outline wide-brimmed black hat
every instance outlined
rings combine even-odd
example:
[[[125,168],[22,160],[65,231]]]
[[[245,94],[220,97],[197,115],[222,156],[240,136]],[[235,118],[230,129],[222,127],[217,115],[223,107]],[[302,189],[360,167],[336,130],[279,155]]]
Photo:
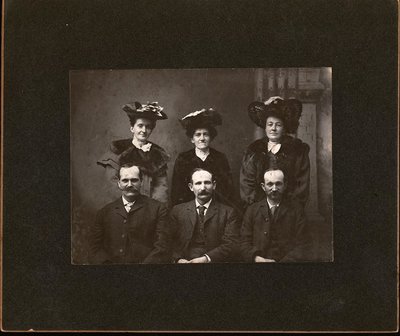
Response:
[[[192,129],[206,127],[214,127],[222,124],[222,119],[220,115],[217,111],[212,108],[206,109],[204,108],[200,110],[192,112],[185,116],[181,119],[179,121],[183,127],[187,130]]]
[[[167,115],[163,112],[163,108],[156,102],[149,103],[143,105],[139,102],[135,101],[136,102],[129,103],[122,106],[123,111],[127,112],[128,117],[131,121],[140,118],[144,118],[155,121],[158,120],[168,119]]]
[[[268,117],[275,117],[281,119],[284,124],[285,129],[287,133],[295,133],[299,125],[299,121],[302,111],[302,104],[299,100],[292,98],[286,99],[276,96],[268,99],[267,101],[263,102],[256,101],[251,103],[248,107],[248,114],[250,118],[255,124],[264,129],[266,125],[266,121]]]

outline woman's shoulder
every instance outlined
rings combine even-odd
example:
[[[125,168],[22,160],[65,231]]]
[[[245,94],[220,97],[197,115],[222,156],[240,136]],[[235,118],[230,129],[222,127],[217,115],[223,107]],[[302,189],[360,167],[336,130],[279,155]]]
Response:
[[[265,137],[252,142],[247,148],[247,152],[254,152],[252,153],[264,151],[267,145],[268,141],[269,140]]]
[[[118,140],[112,141],[110,148],[112,152],[118,155],[122,153],[126,150],[132,146],[133,147],[132,143],[132,139],[122,139]]]
[[[128,139],[123,139],[112,141],[111,146],[111,151],[115,153],[116,154],[120,154],[127,150],[127,149],[136,148],[132,143],[132,139],[130,138]],[[164,155],[168,155],[166,151],[160,146],[154,143],[149,141],[148,143],[152,143],[151,144],[150,152],[163,154]]]
[[[179,153],[177,159],[184,160],[189,159],[195,156],[195,151],[192,147],[192,149],[182,152]]]
[[[111,149],[113,153],[117,156],[120,165],[129,162],[136,162],[142,166],[147,170],[152,173],[156,172],[160,170],[160,168],[165,167],[169,160],[169,156],[164,149],[156,144],[152,143],[149,150],[143,151],[134,146],[131,139],[123,139],[121,140],[117,140],[112,142]]]
[[[214,157],[214,158],[221,159],[226,159],[226,155],[222,152],[210,147],[210,155]]]
[[[170,159],[170,155],[160,146],[152,142],[151,143],[151,147],[149,153],[151,158],[155,159],[156,161],[160,162],[161,165],[168,162]]]
[[[160,153],[167,155],[168,155],[164,148],[163,148],[160,146],[152,142],[148,142],[151,143],[151,147],[150,151],[152,151]]]
[[[310,148],[308,144],[304,142],[300,139],[298,138],[294,138],[291,136],[285,135],[283,140],[282,143],[283,146],[288,149],[293,149],[293,150],[301,152],[301,151],[308,152]]]

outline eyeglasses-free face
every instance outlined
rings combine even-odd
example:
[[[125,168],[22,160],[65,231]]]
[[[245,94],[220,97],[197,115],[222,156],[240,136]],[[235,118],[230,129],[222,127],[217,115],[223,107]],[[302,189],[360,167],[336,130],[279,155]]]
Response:
[[[284,125],[281,119],[274,117],[268,117],[266,121],[265,131],[268,138],[271,142],[275,142],[279,143],[284,133]]]

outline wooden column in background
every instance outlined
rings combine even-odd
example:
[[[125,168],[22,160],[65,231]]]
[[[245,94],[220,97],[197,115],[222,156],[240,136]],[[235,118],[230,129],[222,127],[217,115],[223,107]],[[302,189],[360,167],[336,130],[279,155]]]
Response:
[[[317,120],[318,108],[320,100],[324,91],[325,87],[320,81],[321,68],[267,68],[263,69],[256,69],[255,82],[256,80],[255,93],[255,98],[259,101],[264,101],[273,96],[280,96],[285,99],[290,98],[298,98],[303,104],[303,110],[297,134],[290,134],[299,138],[310,146],[310,196],[309,201],[306,207],[306,212],[310,219],[319,220],[323,220],[318,211],[318,193],[317,144]],[[264,136],[264,132],[260,133],[261,129],[257,128],[255,132],[255,139]]]

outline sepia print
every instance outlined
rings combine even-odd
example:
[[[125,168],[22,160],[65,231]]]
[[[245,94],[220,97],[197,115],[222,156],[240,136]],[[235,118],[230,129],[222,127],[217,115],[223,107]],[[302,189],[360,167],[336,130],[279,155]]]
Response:
[[[84,70],[70,71],[71,143],[72,264],[84,264],[252,262],[333,262],[332,183],[332,70],[328,67],[315,68],[288,68]],[[272,203],[277,196],[277,207]]]

